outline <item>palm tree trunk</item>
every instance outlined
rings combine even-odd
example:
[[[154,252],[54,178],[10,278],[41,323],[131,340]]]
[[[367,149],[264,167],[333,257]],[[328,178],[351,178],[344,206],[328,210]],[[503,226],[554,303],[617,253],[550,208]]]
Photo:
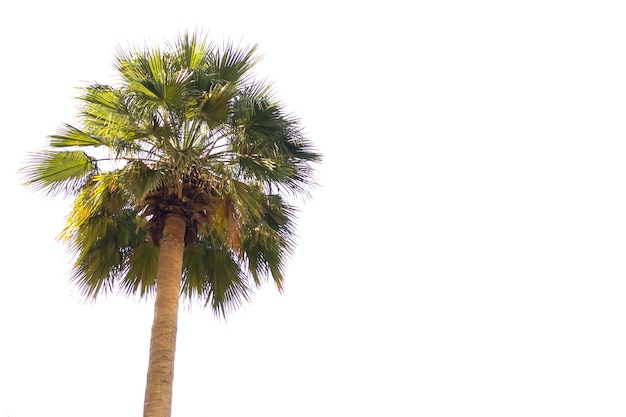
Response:
[[[156,280],[156,295],[150,349],[144,405],[144,417],[170,417],[171,413],[173,378],[176,341],[179,295],[181,284],[183,254],[184,250],[185,220],[180,216],[173,214],[166,217],[162,235],[159,246],[158,270]]]

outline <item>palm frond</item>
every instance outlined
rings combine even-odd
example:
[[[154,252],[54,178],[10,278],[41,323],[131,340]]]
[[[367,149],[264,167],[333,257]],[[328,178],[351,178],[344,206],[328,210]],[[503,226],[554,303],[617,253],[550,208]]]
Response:
[[[200,69],[206,66],[208,55],[213,51],[214,47],[207,37],[198,32],[191,33],[187,31],[181,35],[171,47],[172,50],[176,51],[177,64],[179,68]]]
[[[294,208],[284,202],[280,196],[276,195],[265,196],[261,203],[263,207],[263,212],[261,216],[250,216],[244,220],[246,233],[242,243],[243,252],[248,269],[257,285],[261,285],[264,280],[271,276],[278,289],[282,292],[284,277],[284,266],[287,257],[291,255],[294,245],[294,232],[293,228]]]
[[[166,180],[166,171],[159,167],[151,168],[147,164],[140,160],[134,160],[130,162],[120,171],[121,179],[125,186],[138,204],[143,201],[150,192],[156,190],[164,184]]]
[[[91,182],[82,188],[75,198],[72,208],[66,222],[66,226],[60,236],[62,240],[77,243],[79,247],[86,245],[85,240],[93,240],[105,232],[107,228],[96,228],[97,224],[110,217],[117,216],[119,211],[129,206],[131,197],[121,185],[119,170],[94,176]],[[87,234],[77,235],[88,221],[92,221]]]
[[[121,289],[126,295],[138,295],[142,297],[153,293],[155,289],[159,250],[156,246],[146,241],[143,241],[133,248],[128,258],[128,268],[126,273],[120,283]]]
[[[78,238],[72,242],[77,253],[77,260],[71,278],[86,297],[95,298],[102,292],[109,292],[115,287],[115,283],[122,279],[128,267],[129,258],[132,249],[145,239],[145,233],[136,228],[137,216],[133,210],[124,209],[111,216],[95,215],[81,224],[76,233]]]
[[[248,285],[247,278],[241,269],[239,262],[235,259],[233,253],[228,250],[224,243],[219,241],[216,235],[205,238],[201,238],[197,242],[187,246],[184,253],[183,268],[182,294],[189,299],[200,299],[217,314],[224,316],[229,311],[239,306],[244,302],[249,300],[251,290]]]
[[[208,72],[215,75],[218,82],[229,82],[235,84],[245,84],[249,79],[249,72],[259,61],[262,58],[256,54],[258,49],[257,45],[249,46],[235,45],[229,41],[220,50],[216,50],[209,56],[208,63]]]
[[[81,112],[83,125],[88,134],[101,138],[102,142],[110,146],[114,146],[114,141],[118,141],[121,139],[132,139],[141,135],[142,130],[137,124],[135,118],[132,113],[138,111],[128,107],[128,99],[123,91],[109,86],[99,84],[95,84],[85,88],[80,98],[83,104]]]
[[[257,98],[253,100],[242,98],[243,105],[236,107],[239,111],[236,115],[235,122],[237,126],[237,138],[231,142],[231,150],[245,177],[263,180],[269,183],[281,185],[295,194],[302,193],[306,194],[308,186],[312,185],[312,173],[311,164],[321,160],[321,155],[315,151],[300,129],[298,120],[284,113],[279,104]]]
[[[220,187],[220,192],[224,195],[228,195],[242,215],[258,217],[262,216],[263,212],[263,206],[260,198],[262,195],[263,191],[260,184],[249,183],[230,178],[224,180]]]
[[[49,144],[52,147],[87,147],[91,146],[96,147],[107,145],[107,141],[100,137],[84,132],[81,130],[68,124],[64,124],[62,128],[60,129],[58,134],[49,136],[50,140]]]
[[[210,87],[204,94],[201,103],[199,114],[207,124],[209,129],[217,126],[224,122],[230,112],[230,106],[231,102],[238,92],[231,83],[228,82],[222,85],[217,84]]]
[[[26,185],[36,190],[41,190],[51,195],[55,195],[59,193],[70,194],[76,193],[97,171],[96,159],[90,156],[83,151],[44,151],[30,154],[27,160],[28,165],[21,170]]]
[[[157,48],[142,50],[136,50],[131,54],[120,54],[117,63],[117,67],[130,93],[137,96],[140,100],[167,108],[175,108],[184,105],[187,82],[191,79],[192,73],[188,68],[176,68],[172,54],[164,52]]]

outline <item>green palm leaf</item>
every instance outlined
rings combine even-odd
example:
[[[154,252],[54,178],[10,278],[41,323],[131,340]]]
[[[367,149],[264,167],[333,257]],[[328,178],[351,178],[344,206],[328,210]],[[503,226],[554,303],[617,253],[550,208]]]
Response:
[[[249,72],[260,59],[257,55],[257,46],[241,46],[237,47],[231,43],[226,43],[221,50],[217,50],[208,56],[208,72],[215,75],[216,80],[220,82],[227,82],[241,84],[246,83],[250,81]]]
[[[227,246],[214,235],[213,236],[200,238],[197,242],[187,246],[185,250],[183,265],[183,273],[182,294],[189,299],[199,299],[204,300],[204,304],[210,306],[215,313],[225,316],[227,312],[241,305],[243,301],[248,301],[251,290],[239,263],[232,252],[227,250]]]
[[[101,138],[90,134],[87,134],[79,129],[67,124],[62,128],[57,135],[51,135],[49,143],[51,147],[86,147],[90,146],[97,147],[107,145]]]
[[[53,195],[61,192],[67,194],[73,193],[86,183],[88,177],[96,171],[96,159],[81,151],[43,151],[36,154],[31,154],[27,162],[28,164],[25,168],[21,170],[26,184],[36,190],[43,190],[48,193]]]
[[[128,258],[129,266],[121,282],[122,291],[129,295],[135,295],[144,296],[153,293],[155,289],[158,261],[159,249],[151,243],[143,241],[133,248]]]

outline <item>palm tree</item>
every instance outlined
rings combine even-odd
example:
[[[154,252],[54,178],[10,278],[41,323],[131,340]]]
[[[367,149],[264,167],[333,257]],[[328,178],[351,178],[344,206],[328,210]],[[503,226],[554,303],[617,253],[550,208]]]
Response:
[[[50,136],[48,149],[31,154],[23,172],[26,184],[51,195],[64,194],[75,199],[61,235],[76,259],[71,278],[88,299],[115,290],[142,297],[155,295],[154,313],[144,407],[144,417],[170,417],[179,298],[198,300],[221,316],[249,299],[251,289],[271,279],[282,292],[285,258],[292,252],[294,240],[294,197],[307,196],[312,182],[312,164],[322,159],[304,136],[298,121],[273,98],[270,85],[253,77],[251,71],[259,59],[255,47],[226,44],[219,48],[198,33],[186,33],[164,47],[131,48],[117,53],[115,65],[121,79],[118,86],[94,84],[81,90],[79,125],[64,125],[57,134]]]

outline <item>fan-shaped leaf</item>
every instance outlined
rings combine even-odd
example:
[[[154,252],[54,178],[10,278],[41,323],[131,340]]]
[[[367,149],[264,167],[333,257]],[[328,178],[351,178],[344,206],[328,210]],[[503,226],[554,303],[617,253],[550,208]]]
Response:
[[[28,161],[29,165],[22,170],[27,185],[38,190],[44,190],[51,194],[55,194],[59,192],[72,193],[85,183],[86,177],[94,173],[96,167],[95,158],[88,156],[84,151],[42,151],[41,153],[31,154]]]

